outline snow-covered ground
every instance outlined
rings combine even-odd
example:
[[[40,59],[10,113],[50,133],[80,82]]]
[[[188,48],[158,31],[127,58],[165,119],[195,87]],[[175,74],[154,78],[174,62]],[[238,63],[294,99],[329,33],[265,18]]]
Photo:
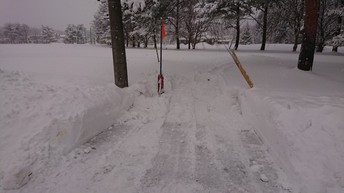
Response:
[[[155,49],[127,49],[130,88],[120,90],[112,84],[113,77],[111,49],[99,46],[54,44],[49,45],[0,45],[0,130],[0,192],[218,192],[270,192],[337,193],[344,191],[344,57],[342,48],[338,54],[329,53],[329,47],[324,54],[316,54],[313,72],[303,72],[296,69],[298,54],[290,52],[292,45],[268,45],[265,52],[258,51],[259,45],[241,46],[237,54],[255,85],[254,89],[249,89],[224,47],[200,44],[197,50],[172,50],[169,45],[164,52],[164,71],[166,82],[166,93],[160,97],[156,95],[156,75],[158,68]]]

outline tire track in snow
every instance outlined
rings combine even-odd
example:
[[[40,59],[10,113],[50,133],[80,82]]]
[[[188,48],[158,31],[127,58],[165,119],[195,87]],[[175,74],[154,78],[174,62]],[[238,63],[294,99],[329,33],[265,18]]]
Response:
[[[212,104],[210,101],[218,102],[217,97],[223,97],[220,101],[227,101],[229,110],[238,104],[230,100],[224,100],[225,96],[223,90],[217,86],[219,83],[218,77],[210,77],[203,82],[202,75],[196,75],[193,81],[184,80],[173,84],[176,88],[173,92],[169,111],[162,127],[163,132],[160,139],[160,146],[157,154],[152,161],[152,167],[147,170],[145,174],[141,179],[141,186],[142,192],[230,192],[249,192],[243,187],[250,183],[242,183],[243,179],[248,179],[248,176],[238,174],[246,174],[246,171],[242,172],[244,167],[239,158],[235,158],[233,162],[228,162],[228,158],[221,156],[226,154],[232,157],[234,151],[228,151],[228,148],[222,152],[218,150],[218,145],[212,130],[212,125],[218,125],[210,117],[216,118],[221,117],[214,113],[224,104]],[[221,109],[223,114],[222,118],[227,119],[228,109]],[[235,145],[239,142],[231,140]],[[224,122],[220,120],[220,126]],[[201,83],[206,86],[200,86]]]
[[[253,136],[244,135],[248,125],[244,123],[238,98],[239,90],[226,90],[225,84],[221,77],[207,73],[195,74],[192,80],[184,79],[178,82],[174,82],[174,88],[171,98],[170,107],[166,115],[166,119],[161,127],[162,133],[160,137],[159,150],[152,160],[152,165],[141,178],[140,192],[213,192],[226,193],[230,192],[237,193],[276,192],[290,192],[283,188],[278,181],[279,174],[272,160],[270,160],[264,144]],[[252,149],[252,143],[259,147]],[[268,178],[268,182],[262,179],[262,176]],[[255,170],[255,166],[262,168]]]
[[[194,181],[193,172],[194,153],[192,139],[195,128],[193,115],[193,99],[190,91],[184,87],[178,88],[178,85],[186,85],[186,80],[180,81],[182,82],[173,83],[176,87],[171,98],[170,107],[166,116],[166,118],[161,128],[162,132],[159,144],[159,150],[156,155],[152,160],[152,167],[146,170],[145,174],[141,179],[141,192],[160,192],[199,192],[200,186]]]

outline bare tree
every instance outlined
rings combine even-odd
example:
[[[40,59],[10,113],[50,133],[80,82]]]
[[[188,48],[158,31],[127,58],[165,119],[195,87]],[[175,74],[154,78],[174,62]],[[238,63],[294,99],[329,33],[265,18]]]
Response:
[[[304,9],[304,0],[290,0],[286,1],[281,1],[282,3],[289,3],[289,5],[287,5],[285,4],[285,8],[287,8],[287,15],[289,15],[288,20],[287,18],[288,23],[291,27],[293,29],[294,41],[293,51],[294,53],[297,49],[299,41],[299,38],[301,31],[303,19]]]
[[[253,15],[251,15],[252,18],[256,20],[258,25],[262,27],[262,42],[260,50],[265,50],[267,39],[268,23],[268,19],[269,11],[272,5],[281,0],[251,0],[251,4],[258,10],[262,12],[261,13],[263,17],[262,22],[261,22],[256,19],[255,19]]]
[[[171,17],[168,17],[168,20],[170,23],[175,29],[174,36],[175,34],[176,42],[176,49],[180,49],[180,28],[181,12],[181,8],[184,4],[184,0],[174,0],[169,4],[169,8],[167,9],[171,10],[171,12],[166,14],[171,15]]]
[[[207,30],[212,20],[212,18],[208,13],[209,8],[209,4],[199,0],[190,0],[189,2],[188,0],[183,11],[184,16],[184,22],[185,36],[188,41],[188,47],[190,50],[192,45],[192,49],[195,49],[197,44],[201,41],[202,37]]]

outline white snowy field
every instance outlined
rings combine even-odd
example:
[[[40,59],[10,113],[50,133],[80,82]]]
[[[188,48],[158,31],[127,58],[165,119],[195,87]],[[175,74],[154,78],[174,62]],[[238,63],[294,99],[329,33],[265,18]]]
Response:
[[[254,89],[249,89],[228,53],[220,46],[198,45],[199,50],[173,50],[169,47],[164,52],[164,72],[166,84],[166,93],[160,97],[156,95],[156,76],[158,69],[156,53],[154,49],[127,49],[127,56],[130,88],[120,89],[113,85],[113,74],[111,49],[99,46],[52,44],[48,45],[0,45],[0,192],[203,192],[263,192],[342,193],[344,189],[344,52],[342,48],[338,54],[330,53],[328,47],[323,54],[316,54],[313,72],[303,72],[296,69],[298,54],[290,52],[292,45],[268,45],[266,52],[258,51],[259,45],[241,46],[237,54],[255,85]]]

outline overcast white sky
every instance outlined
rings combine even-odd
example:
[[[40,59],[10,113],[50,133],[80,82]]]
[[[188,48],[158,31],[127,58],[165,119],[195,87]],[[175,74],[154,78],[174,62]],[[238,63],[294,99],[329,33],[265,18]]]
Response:
[[[65,30],[67,24],[84,24],[88,28],[93,19],[93,14],[97,11],[99,2],[96,0],[0,0],[0,26],[2,26],[8,22],[18,22],[22,24],[26,24],[33,27],[41,27],[41,25],[47,25],[55,29],[60,30]]]

